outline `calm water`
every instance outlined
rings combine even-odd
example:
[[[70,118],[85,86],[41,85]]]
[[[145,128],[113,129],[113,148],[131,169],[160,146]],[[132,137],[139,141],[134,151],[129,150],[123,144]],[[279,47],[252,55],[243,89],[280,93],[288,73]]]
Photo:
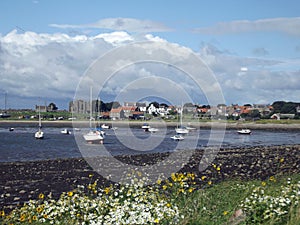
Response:
[[[34,137],[35,128],[29,127],[17,127],[12,133],[6,128],[0,128],[0,162],[37,160],[63,158],[102,155],[136,154],[154,152],[161,152],[172,151],[175,149],[199,149],[209,145],[215,145],[221,143],[223,147],[259,146],[260,145],[268,146],[272,145],[295,144],[300,144],[300,131],[274,131],[254,130],[251,135],[238,135],[235,130],[226,130],[224,139],[214,138],[210,137],[212,131],[203,129],[190,132],[185,138],[185,140],[180,142],[173,141],[170,137],[175,134],[174,129],[169,128],[155,134],[151,134],[143,131],[142,129],[134,128],[131,129],[121,128],[115,131],[111,130],[106,131],[107,134],[104,145],[93,145],[85,143],[82,136],[87,130],[73,131],[71,135],[64,135],[60,133],[63,128],[44,128],[45,136],[44,140],[36,140]]]

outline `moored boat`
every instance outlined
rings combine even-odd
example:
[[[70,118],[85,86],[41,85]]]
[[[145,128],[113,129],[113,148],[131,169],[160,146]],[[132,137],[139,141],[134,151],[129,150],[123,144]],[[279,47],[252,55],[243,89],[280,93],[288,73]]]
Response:
[[[249,129],[242,129],[237,131],[239,135],[240,134],[251,134],[251,130]]]

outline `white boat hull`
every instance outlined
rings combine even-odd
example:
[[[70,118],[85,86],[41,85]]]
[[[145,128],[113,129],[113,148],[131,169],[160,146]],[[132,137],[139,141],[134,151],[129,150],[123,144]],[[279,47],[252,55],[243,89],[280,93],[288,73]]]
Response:
[[[160,130],[156,128],[149,128],[148,131],[152,133],[158,132]]]
[[[180,135],[175,135],[170,138],[177,141],[185,140],[184,139],[181,135]]]
[[[38,139],[43,139],[44,137],[44,132],[42,131],[37,131],[35,134],[35,138]]]
[[[66,135],[71,134],[71,131],[70,131],[66,129],[65,129],[61,131],[61,134],[65,134]]]
[[[244,129],[236,131],[239,133],[237,134],[251,134],[251,130],[249,129]]]
[[[189,132],[189,130],[184,128],[176,128],[175,130],[177,134],[188,134]]]
[[[88,142],[94,143],[95,142],[103,143],[104,137],[102,133],[98,131],[90,131],[90,132],[84,135],[83,134],[84,139]]]

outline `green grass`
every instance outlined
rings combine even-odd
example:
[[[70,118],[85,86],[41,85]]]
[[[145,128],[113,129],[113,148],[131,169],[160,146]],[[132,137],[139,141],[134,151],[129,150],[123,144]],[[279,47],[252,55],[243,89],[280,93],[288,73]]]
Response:
[[[240,219],[239,225],[252,224],[292,225],[300,224],[300,174],[280,176],[273,176],[264,181],[253,180],[253,181],[232,180],[214,184],[212,178],[195,178],[189,174],[177,174],[169,179],[160,181],[154,186],[143,186],[144,179],[136,180],[140,175],[133,177],[134,183],[129,186],[122,186],[98,187],[96,182],[90,184],[84,193],[78,190],[63,194],[59,200],[47,199],[42,196],[39,200],[32,201],[31,205],[15,210],[8,216],[1,212],[2,217],[0,220],[1,224],[50,224],[52,220],[53,224],[80,224],[84,221],[89,224],[86,215],[90,214],[97,218],[104,217],[103,221],[118,217],[121,212],[127,212],[121,218],[130,221],[141,217],[145,212],[149,213],[147,219],[143,220],[146,224],[187,224],[208,225],[231,224]],[[233,219],[234,212],[243,209],[242,217]],[[44,215],[49,215],[43,222]],[[44,210],[39,210],[42,205]],[[267,214],[270,218],[264,218]],[[276,209],[276,213],[271,213]]]

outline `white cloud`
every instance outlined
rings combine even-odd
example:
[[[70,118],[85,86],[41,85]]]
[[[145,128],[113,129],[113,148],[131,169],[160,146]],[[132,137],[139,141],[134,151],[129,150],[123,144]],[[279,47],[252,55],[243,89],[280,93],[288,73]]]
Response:
[[[248,20],[239,20],[227,22],[222,22],[210,27],[206,27],[198,28],[194,29],[195,32],[206,34],[215,34],[217,35],[234,33],[257,32],[278,32],[288,34],[286,35],[300,36],[300,17],[293,17],[291,18],[272,18],[256,20],[252,21]]]
[[[124,32],[103,33],[98,35],[92,36],[81,35],[71,36],[62,33],[50,34],[40,34],[32,32],[19,33],[15,30],[0,38],[0,91],[7,91],[9,96],[14,96],[15,106],[10,101],[10,107],[18,107],[30,103],[27,107],[32,108],[39,98],[64,103],[60,108],[67,108],[68,102],[73,99],[77,86],[88,67],[101,56],[108,54],[116,47],[128,46],[138,40],[154,41],[154,46],[141,44],[141,48],[125,49],[119,53],[123,54],[120,61],[114,56],[100,63],[113,65],[107,72],[104,67],[99,68],[97,76],[101,77],[104,73],[113,71],[117,68],[121,68],[112,79],[108,80],[104,89],[104,101],[111,101],[105,97],[113,97],[131,82],[141,80],[128,88],[139,94],[144,90],[139,90],[136,85],[143,85],[145,89],[154,90],[161,95],[165,93],[179,99],[175,86],[177,84],[189,94],[192,99],[201,103],[206,99],[203,93],[212,93],[218,84],[210,80],[206,80],[208,70],[197,71],[202,86],[198,87],[190,78],[188,72],[195,72],[198,68],[193,57],[193,53],[190,49],[174,44],[169,43],[165,40],[149,34],[136,37]],[[213,71],[221,86],[227,103],[241,102],[239,103],[270,101],[284,99],[298,101],[300,86],[299,60],[268,60],[256,58],[245,58],[232,55],[222,51],[211,45],[207,45],[197,54],[209,67]],[[150,54],[157,56],[157,61],[143,62],[143,54],[145,50]],[[161,80],[169,80],[169,86],[160,83]],[[187,70],[181,72],[180,67]],[[138,63],[133,63],[142,60]]]
[[[119,31],[124,31],[141,33],[156,32],[168,32],[172,30],[172,29],[168,27],[163,24],[149,20],[140,20],[132,18],[107,18],[98,21],[94,23],[86,24],[75,25],[67,24],[50,24],[51,27],[66,29],[72,28],[77,29],[93,28],[96,29],[105,29]]]
[[[220,83],[227,103],[239,103],[243,104],[248,102],[253,103],[272,103],[273,101],[280,100],[299,101],[300,85],[300,72],[298,67],[300,60],[269,60],[257,58],[248,58],[235,56],[223,53],[219,50],[216,50],[214,46],[207,45],[200,51],[199,55],[215,73],[215,75]]]

